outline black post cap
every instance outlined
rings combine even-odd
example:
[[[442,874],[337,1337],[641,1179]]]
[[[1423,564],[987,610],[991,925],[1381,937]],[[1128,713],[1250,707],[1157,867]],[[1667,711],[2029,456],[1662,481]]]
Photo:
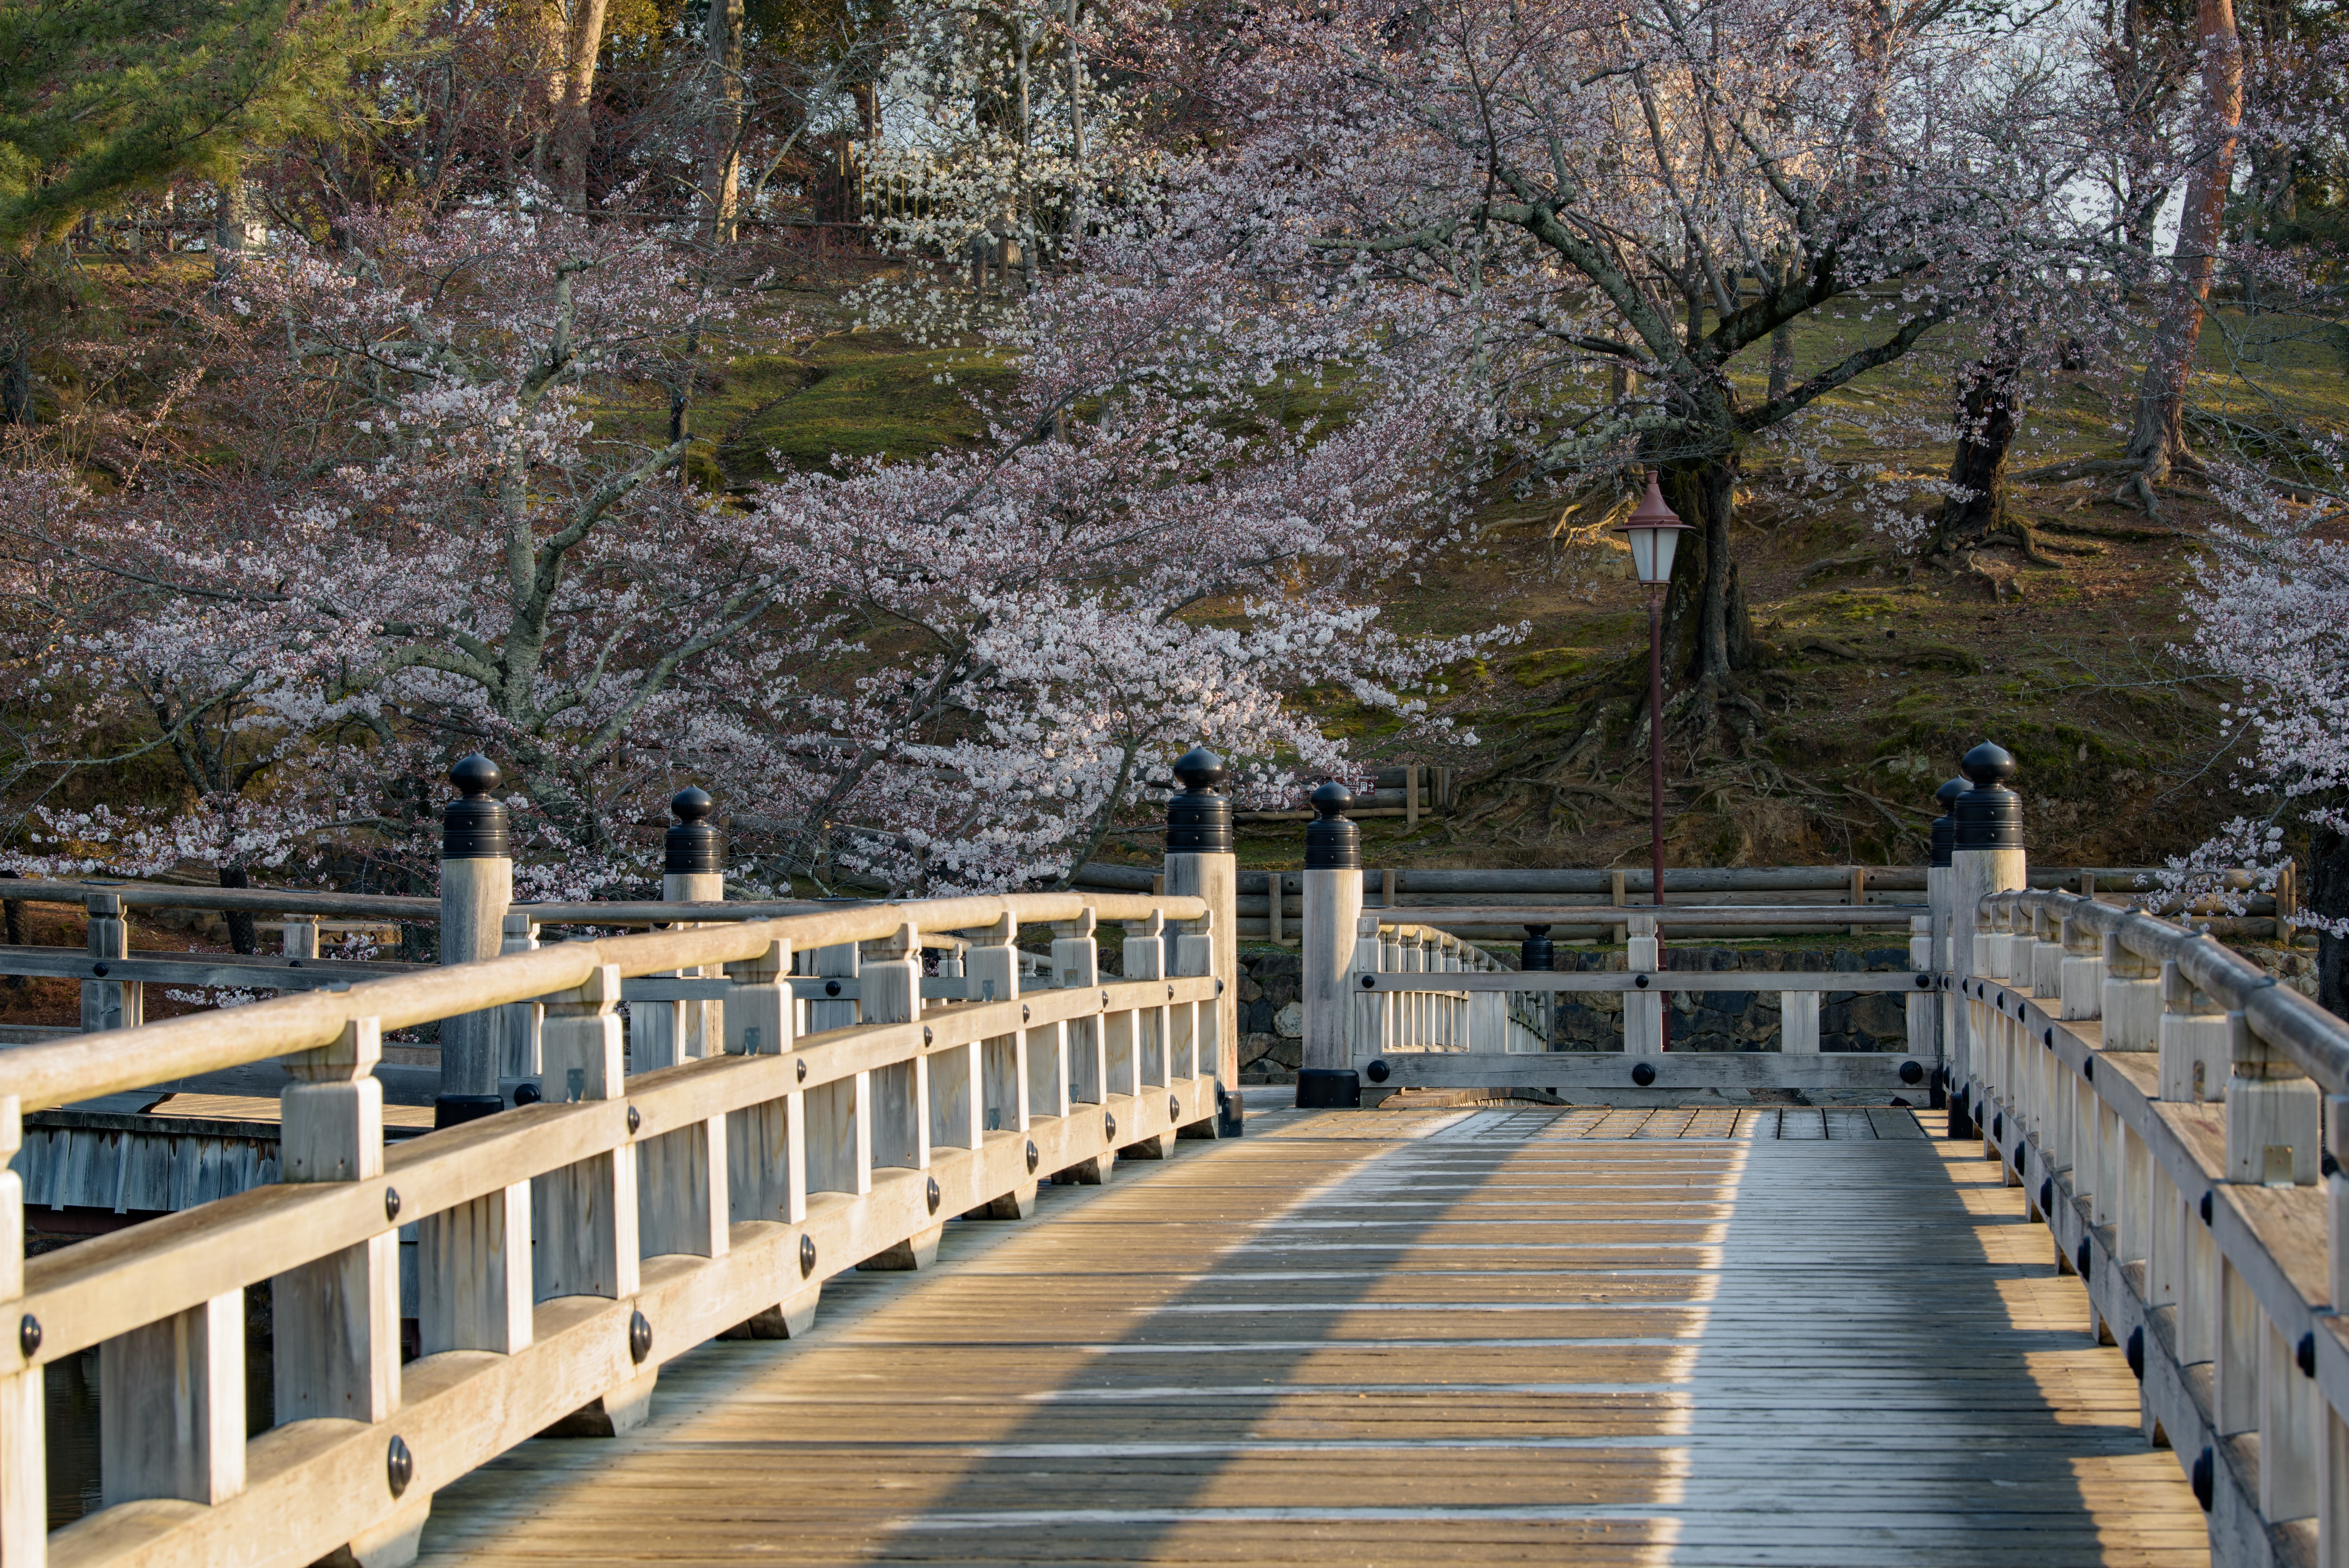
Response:
[[[673,797],[669,809],[678,820],[666,830],[664,869],[667,874],[712,874],[723,872],[726,841],[722,830],[707,820],[714,810],[713,798],[698,787],[688,787]]]
[[[1993,743],[1984,742],[1967,753],[1961,762],[1961,770],[1971,786],[1958,797],[1951,809],[1955,826],[1953,850],[2021,849],[2024,847],[2019,796],[2004,785],[2017,769],[2012,754]]]
[[[1185,789],[1171,798],[1168,804],[1166,851],[1170,853],[1235,853],[1233,821],[1229,800],[1216,791],[1226,774],[1221,759],[1201,746],[1185,754],[1174,765],[1173,773]]]
[[[1959,778],[1948,780],[1938,789],[1934,798],[1941,809],[1941,815],[1933,820],[1930,830],[1930,865],[1939,869],[1950,866],[1955,831],[1954,803],[1968,787],[1965,779]]]
[[[1552,929],[1548,924],[1525,924],[1527,934],[1520,946],[1520,971],[1547,972],[1555,969],[1555,948],[1548,933]]]
[[[1315,789],[1309,799],[1316,815],[1306,830],[1305,869],[1350,871],[1361,869],[1360,829],[1342,814],[1352,802],[1352,794],[1343,784],[1330,780]]]
[[[444,807],[442,860],[507,858],[511,854],[507,809],[490,793],[502,782],[502,774],[492,760],[478,751],[460,759],[450,770],[449,779],[461,793]]]

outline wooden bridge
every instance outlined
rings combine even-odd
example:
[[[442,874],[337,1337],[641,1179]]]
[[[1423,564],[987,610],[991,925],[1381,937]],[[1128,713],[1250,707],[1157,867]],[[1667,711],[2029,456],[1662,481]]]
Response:
[[[714,903],[715,833],[690,814],[672,838],[667,902],[602,907],[608,935],[537,945],[548,910],[509,909],[502,830],[479,789],[451,805],[441,969],[336,981],[246,1006],[140,1025],[130,968],[88,975],[90,1005],[129,1026],[0,1052],[0,1154],[17,1154],[28,1112],[283,1061],[275,1180],[26,1260],[22,1179],[0,1184],[0,1564],[659,1562],[1516,1562],[1792,1563],[2349,1563],[2349,1345],[2330,1309],[2349,1257],[2349,1190],[2322,1139],[2349,1078],[2349,1028],[2206,936],[2104,900],[2030,887],[2003,753],[1974,751],[1921,906],[1868,910],[1911,937],[1909,974],[1780,978],[1780,1049],[1723,1054],[1664,1050],[1663,993],[1754,980],[1666,971],[1645,928],[1617,971],[1505,970],[1445,933],[1493,925],[1496,905],[1367,912],[1350,828],[1324,799],[1302,879],[1308,1069],[1292,1106],[1242,1106],[1234,1070],[1236,872],[1216,768],[1195,753],[1171,810],[1164,893],[1061,893],[764,910]],[[388,1036],[440,1024],[441,1125],[387,1145],[381,1063]],[[1811,1006],[1867,981],[1910,996],[1905,1052],[1820,1052]],[[57,1497],[47,1428],[58,1377],[78,1369],[98,1390],[94,1495]],[[1547,997],[1605,988],[1622,1000],[1622,1051],[1526,1049]],[[1854,921],[1859,911],[1599,908],[1599,923]]]

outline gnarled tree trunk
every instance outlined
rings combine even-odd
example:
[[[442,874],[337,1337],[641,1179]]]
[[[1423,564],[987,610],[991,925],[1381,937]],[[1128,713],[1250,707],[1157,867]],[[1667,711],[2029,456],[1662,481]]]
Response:
[[[1958,439],[1948,478],[1953,492],[1943,500],[1928,554],[1946,554],[1979,542],[2007,522],[2007,462],[2024,400],[2018,361],[2011,353],[1998,352],[1989,358],[1962,362],[1956,375]]]

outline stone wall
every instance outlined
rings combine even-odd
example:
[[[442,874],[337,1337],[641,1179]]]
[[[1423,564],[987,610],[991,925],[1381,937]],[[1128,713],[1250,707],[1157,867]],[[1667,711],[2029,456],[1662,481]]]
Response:
[[[1757,982],[1752,990],[1671,993],[1671,1047],[1678,1052],[1774,1049],[1778,1034],[1780,997],[1765,976],[1781,972],[1908,971],[1906,945],[1857,949],[1736,949],[1714,946],[1668,947],[1667,970],[1752,973]],[[1302,1024],[1299,1004],[1299,956],[1294,952],[1259,946],[1243,950],[1239,1000],[1242,1083],[1292,1083],[1300,1060]],[[1894,1052],[1906,1051],[1906,995],[1893,993],[1828,993],[1821,1004],[1821,1050]],[[1610,993],[1561,995],[1553,1017],[1553,1048],[1588,1051],[1620,1048],[1622,995]],[[1626,962],[1622,953],[1566,948],[1556,954],[1559,969],[1620,971]]]

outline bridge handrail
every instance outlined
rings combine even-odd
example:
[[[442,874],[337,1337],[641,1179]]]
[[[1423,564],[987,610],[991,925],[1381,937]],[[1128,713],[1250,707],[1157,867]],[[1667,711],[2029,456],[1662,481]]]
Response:
[[[909,1267],[953,1214],[1025,1209],[1040,1176],[1103,1170],[1117,1152],[1216,1123],[1218,998],[1214,906],[1198,897],[1062,892],[878,904],[574,943],[0,1053],[0,1517],[7,1568],[166,1561],[313,1562],[347,1545],[362,1561],[419,1529],[432,1491],[554,1422],[627,1424],[662,1361],[727,1330],[775,1337],[803,1328],[823,1276],[851,1265]],[[4,1166],[21,1143],[23,1110],[278,1057],[288,1058],[280,1181],[26,1262],[20,1252],[22,1185]],[[510,1110],[385,1148],[375,1067],[388,1029],[539,1002],[550,1102]],[[52,1536],[46,1532],[41,1367],[91,1346],[101,1347],[104,1507]],[[624,1077],[618,1006],[624,978],[723,965],[726,1053]],[[274,1282],[277,1426],[244,1438],[243,1289]],[[923,1006],[919,946],[923,931],[985,931],[965,960],[999,999]],[[885,957],[864,962],[857,1000],[808,1001],[810,1032],[797,1033],[792,960],[802,953],[857,976],[859,943],[881,943]],[[398,1231],[418,1224],[423,1358],[399,1364]],[[1021,995],[1019,924],[1070,923],[1053,947],[1061,985]],[[1100,919],[1129,922],[1122,978],[1100,975],[1092,933]]]
[[[2217,1563],[2339,1562],[2349,1555],[2349,1339],[2339,1327],[2349,1276],[2349,1025],[2206,934],[2144,912],[2060,891],[1988,892],[1972,911],[1971,943],[1953,954],[1968,1044],[1962,1110],[2054,1233],[2060,1263],[2084,1277],[2095,1320],[2126,1347],[2143,1381],[2146,1415],[2175,1446],[2211,1520]]]

